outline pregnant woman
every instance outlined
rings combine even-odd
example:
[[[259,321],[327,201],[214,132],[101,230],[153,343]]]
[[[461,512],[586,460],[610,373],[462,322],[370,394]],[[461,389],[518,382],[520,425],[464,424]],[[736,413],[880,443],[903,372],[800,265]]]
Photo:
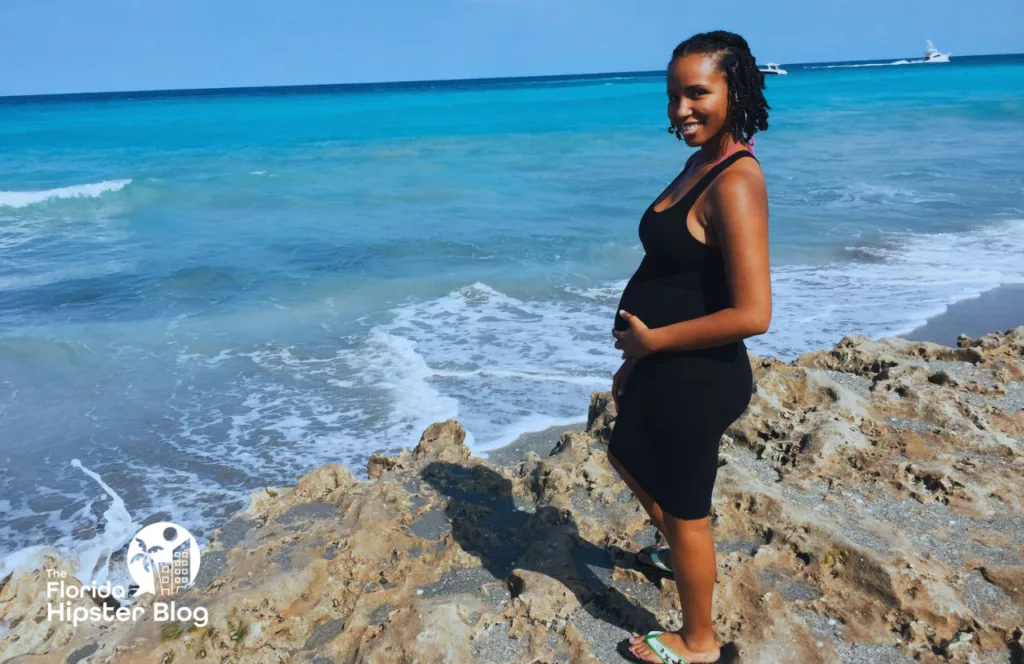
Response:
[[[678,632],[652,632],[621,643],[623,654],[642,662],[715,662],[721,654],[712,626],[712,597],[717,570],[709,516],[721,435],[746,409],[752,393],[752,375],[743,339],[766,332],[772,311],[768,251],[768,211],[764,175],[752,153],[753,133],[767,129],[768,105],[763,95],[764,81],[745,40],[737,34],[719,31],[695,35],[675,48],[667,70],[669,132],[697,149],[679,175],[644,213],[638,227],[646,254],[622,294],[612,333],[625,358],[611,385],[618,414],[609,446],[609,459],[662,534],[669,547],[644,550],[641,563],[673,573],[681,599],[683,626]]]

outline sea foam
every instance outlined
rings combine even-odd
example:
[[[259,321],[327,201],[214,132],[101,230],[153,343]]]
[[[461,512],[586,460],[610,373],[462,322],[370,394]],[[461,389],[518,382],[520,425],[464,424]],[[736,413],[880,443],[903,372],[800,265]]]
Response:
[[[0,207],[15,208],[21,208],[46,202],[51,200],[73,198],[97,198],[105,193],[119,191],[131,183],[132,179],[121,179],[117,180],[107,180],[99,182],[35,191],[0,191]]]
[[[50,545],[36,545],[14,551],[0,558],[0,578],[12,574],[18,575],[28,570],[40,568],[46,552],[58,552],[62,558],[76,560],[78,569],[73,575],[84,584],[101,585],[109,579],[111,556],[129,542],[132,536],[141,526],[132,519],[123,500],[98,474],[82,465],[78,459],[72,459],[70,464],[96,481],[111,500],[111,504],[103,513],[104,528],[94,537],[86,541],[75,540],[69,533]],[[116,578],[114,582],[124,582],[123,578]]]

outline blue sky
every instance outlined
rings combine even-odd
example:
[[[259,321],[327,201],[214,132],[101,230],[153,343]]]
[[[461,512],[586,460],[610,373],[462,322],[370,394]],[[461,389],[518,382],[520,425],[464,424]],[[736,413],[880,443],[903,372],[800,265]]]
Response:
[[[0,0],[0,95],[126,90],[390,81],[603,72],[661,69],[675,43],[695,32],[722,27],[745,35],[759,61],[797,62],[920,57],[926,37],[954,55],[1024,52],[1024,3],[1020,0],[804,0],[686,2],[679,0],[291,0],[282,3],[268,0]]]

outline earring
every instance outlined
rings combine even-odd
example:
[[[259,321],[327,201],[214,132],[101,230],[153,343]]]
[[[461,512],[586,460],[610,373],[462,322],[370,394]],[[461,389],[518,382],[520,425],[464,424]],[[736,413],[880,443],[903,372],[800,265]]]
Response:
[[[670,134],[674,133],[677,139],[678,140],[682,140],[681,134],[680,130],[676,127],[672,125],[670,125],[667,130]]]

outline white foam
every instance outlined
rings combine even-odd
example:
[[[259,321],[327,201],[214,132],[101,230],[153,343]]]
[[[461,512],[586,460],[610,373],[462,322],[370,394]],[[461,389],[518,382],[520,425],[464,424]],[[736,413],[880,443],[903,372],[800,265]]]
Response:
[[[839,190],[812,190],[808,193],[820,197],[835,198],[824,203],[824,207],[828,208],[832,207],[845,208],[871,206],[882,204],[888,205],[896,203],[910,204],[914,205],[929,202],[942,202],[955,200],[956,196],[948,192],[921,192],[913,190],[883,185],[875,185],[863,182],[848,182]]]
[[[468,446],[477,451],[510,441],[525,431],[585,419],[589,393],[608,386],[617,363],[611,335],[611,314],[581,296],[568,303],[514,298],[480,282],[435,298],[418,301],[413,298],[391,311],[391,320],[330,345],[338,349],[325,352],[268,345],[254,351],[213,347],[185,349],[176,357],[181,372],[202,371],[204,385],[220,385],[214,374],[248,377],[235,388],[208,393],[190,389],[187,403],[177,403],[179,427],[163,441],[214,467],[230,457],[232,467],[272,484],[293,482],[296,476],[327,461],[342,461],[359,473],[370,451],[414,446],[427,425],[453,417],[466,427]]]
[[[78,554],[79,569],[75,576],[83,583],[103,584],[107,579],[111,555],[129,542],[141,526],[133,521],[122,498],[102,480],[100,476],[82,465],[78,459],[72,459],[71,464],[95,480],[111,498],[111,505],[102,514],[106,525],[98,536],[88,541]],[[99,564],[101,557],[104,564]]]
[[[121,179],[36,191],[0,191],[0,207],[20,208],[45,202],[51,200],[73,198],[97,198],[105,193],[119,191],[132,182],[132,179]]]
[[[561,375],[548,372],[537,372],[494,369],[480,369],[471,371],[457,371],[435,370],[433,375],[440,376],[446,376],[466,379],[488,377],[528,380],[544,383],[557,382],[585,386],[590,386],[596,383],[603,383],[606,379],[602,376],[585,376]]]
[[[54,547],[46,545],[36,545],[17,550],[5,555],[0,561],[0,579],[4,579],[12,573],[16,578],[26,571],[41,568],[44,554],[48,552],[56,552]]]
[[[908,60],[903,59],[886,63],[840,64],[842,65],[819,65],[808,67],[808,69],[824,69],[847,68],[864,68],[879,67],[898,66],[920,64],[929,64],[928,60]]]
[[[72,264],[56,269],[30,274],[6,276],[0,276],[0,292],[28,289],[74,280],[87,279],[122,273],[134,269],[135,263],[128,261],[112,261]]]
[[[201,371],[205,387],[191,389],[168,406],[178,413],[178,428],[167,435],[165,443],[171,447],[181,446],[182,453],[204,464],[214,476],[220,467],[231,473],[241,472],[271,484],[284,484],[326,461],[346,463],[357,472],[371,450],[408,444],[409,434],[397,441],[389,436],[389,427],[398,425],[395,417],[382,418],[381,376],[359,371],[356,353],[345,349],[320,356],[312,355],[308,350],[269,346],[253,351],[210,349],[209,353],[182,352],[177,356],[181,372]],[[204,472],[204,477],[180,478],[192,490],[220,494],[224,501],[244,499],[249,492],[230,490],[213,482],[203,487],[202,479],[211,480]],[[247,378],[225,391],[217,374],[233,377],[243,373]],[[380,348],[362,352],[392,357],[393,351]],[[182,493],[183,489],[161,490],[170,495]],[[423,418],[437,410],[425,407]],[[352,380],[335,380],[338,375]]]
[[[99,475],[83,466],[78,459],[72,459],[70,463],[95,480],[111,500],[111,504],[102,515],[104,526],[98,535],[86,541],[76,540],[68,533],[51,544],[27,547],[7,554],[0,561],[0,579],[11,573],[18,575],[30,569],[39,569],[47,552],[56,552],[62,559],[76,562],[77,568],[73,575],[84,584],[102,584],[110,578],[110,559],[113,553],[121,549],[141,526],[132,520],[121,497],[103,481]],[[85,506],[66,518],[65,522],[73,522],[78,518],[89,518],[92,501],[88,501]]]
[[[585,408],[578,415],[559,418],[540,415],[535,415],[522,418],[498,431],[491,440],[478,445],[473,449],[474,453],[481,454],[487,459],[487,452],[503,447],[512,443],[524,433],[540,431],[555,426],[564,426],[587,420],[588,413]]]
[[[431,423],[451,418],[457,418],[459,414],[459,403],[456,399],[442,395],[440,391],[429,382],[435,373],[418,351],[416,341],[398,336],[381,329],[374,329],[369,335],[367,349],[351,356],[350,360],[365,383],[388,391],[391,395],[388,434],[392,440],[412,440],[411,436],[417,437]]]
[[[807,351],[830,348],[845,335],[860,334],[875,337],[904,334],[921,326],[930,318],[944,312],[949,305],[978,295],[1003,284],[1024,283],[1024,221],[1017,220],[984,226],[965,232],[920,235],[907,233],[887,235],[888,246],[847,248],[873,257],[871,262],[837,262],[824,265],[796,265],[776,267],[773,271],[774,313],[770,332],[749,341],[752,350],[789,359]]]
[[[394,321],[379,328],[390,336],[411,340],[431,373],[421,370],[419,379],[444,386],[443,394],[455,398],[460,419],[470,435],[466,441],[475,453],[510,442],[522,433],[586,418],[579,404],[587,404],[589,392],[609,386],[619,352],[613,349],[612,314],[583,294],[576,300],[558,301],[519,299],[479,282],[437,298],[397,308]]]
[[[601,301],[605,301],[611,298],[617,299],[621,296],[622,285],[617,283],[612,285],[605,285],[585,288],[573,286],[568,286],[564,288],[565,292],[580,296],[590,300]]]

